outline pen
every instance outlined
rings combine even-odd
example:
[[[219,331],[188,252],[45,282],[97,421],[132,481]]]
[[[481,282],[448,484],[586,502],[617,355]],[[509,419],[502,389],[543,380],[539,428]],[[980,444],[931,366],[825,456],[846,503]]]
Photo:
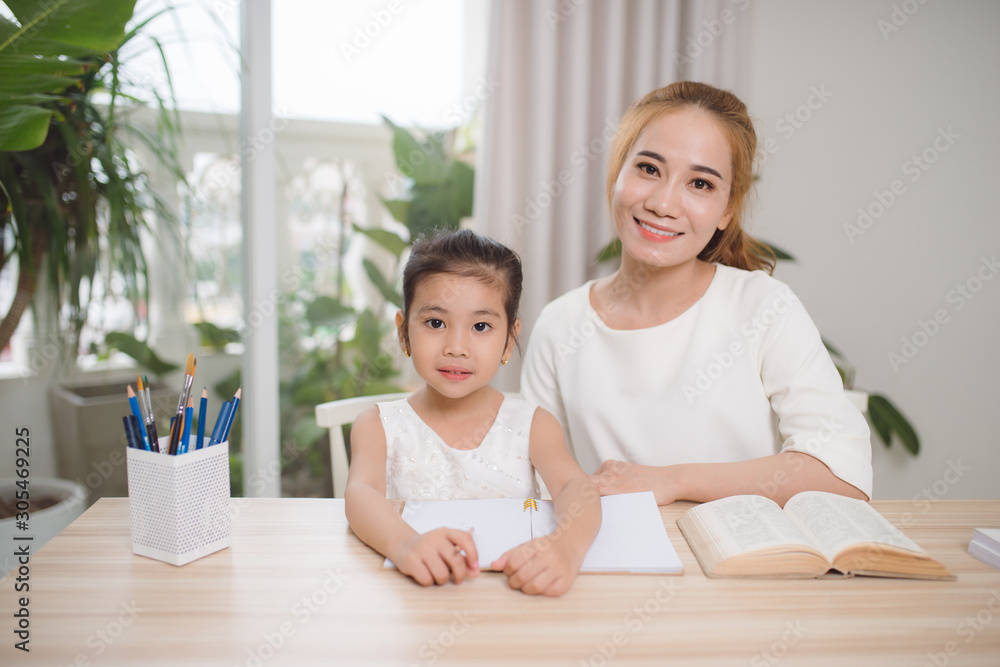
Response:
[[[151,451],[150,441],[143,425],[143,419],[141,411],[137,401],[136,394],[130,385],[127,385],[127,395],[133,416],[135,416],[138,422],[138,432],[141,436],[144,450]]]
[[[200,398],[198,423],[197,440],[195,449],[201,449],[204,445],[205,424],[207,409],[207,388],[204,387]]]
[[[189,444],[192,427],[193,415],[193,399],[189,398],[184,413],[183,434],[178,449],[178,454],[183,454],[189,452]]]
[[[135,423],[136,417],[133,415],[126,415],[122,418],[125,431],[126,441],[127,447],[141,449],[143,448]]]
[[[221,438],[225,430],[227,421],[229,416],[232,404],[226,400],[222,405],[213,430],[209,445],[211,446],[222,442]]]
[[[229,435],[235,416],[236,412],[241,400],[241,386],[235,393],[227,423],[225,430],[219,442],[224,442],[228,440]]]

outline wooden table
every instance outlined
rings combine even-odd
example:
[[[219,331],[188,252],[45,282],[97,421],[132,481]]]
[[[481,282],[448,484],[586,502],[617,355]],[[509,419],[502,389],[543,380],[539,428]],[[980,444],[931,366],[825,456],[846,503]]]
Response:
[[[957,581],[943,582],[880,579],[726,580],[706,579],[674,522],[691,505],[685,502],[661,508],[671,538],[686,568],[683,576],[581,575],[567,595],[559,599],[533,598],[508,589],[503,576],[488,572],[459,586],[421,588],[393,570],[383,570],[381,557],[357,540],[347,525],[341,499],[233,499],[233,546],[180,568],[131,554],[127,499],[103,499],[30,559],[30,654],[15,650],[16,572],[1,584],[0,665],[218,665],[247,667],[334,664],[424,665],[547,664],[585,665],[636,664],[733,665],[934,665],[1000,665],[1000,572],[970,557],[966,550],[974,526],[1000,526],[1000,501],[877,501],[872,505],[957,575]]]

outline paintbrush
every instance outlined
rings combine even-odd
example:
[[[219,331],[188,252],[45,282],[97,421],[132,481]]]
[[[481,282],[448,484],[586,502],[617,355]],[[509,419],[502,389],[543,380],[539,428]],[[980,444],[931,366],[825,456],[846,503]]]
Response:
[[[175,455],[182,435],[181,430],[183,426],[185,410],[191,393],[196,366],[196,361],[192,352],[187,359],[183,389],[179,400],[175,418],[171,428],[169,442],[169,454]]]

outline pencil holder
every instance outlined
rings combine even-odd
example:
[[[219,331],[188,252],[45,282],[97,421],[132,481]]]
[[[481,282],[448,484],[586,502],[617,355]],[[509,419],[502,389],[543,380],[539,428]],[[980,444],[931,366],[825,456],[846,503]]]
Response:
[[[230,546],[230,487],[228,442],[176,455],[171,455],[137,449],[127,449],[128,484],[132,550],[134,554],[149,557],[179,566]],[[169,436],[160,439],[160,446],[165,449]]]

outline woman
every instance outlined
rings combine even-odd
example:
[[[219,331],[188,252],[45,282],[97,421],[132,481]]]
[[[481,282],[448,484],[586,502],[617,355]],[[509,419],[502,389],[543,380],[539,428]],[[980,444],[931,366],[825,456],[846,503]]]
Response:
[[[592,473],[602,495],[652,489],[661,505],[680,500],[706,501],[743,493],[769,496],[781,504],[800,490],[823,490],[863,499],[870,497],[872,481],[870,433],[864,418],[845,396],[839,375],[811,319],[788,286],[770,277],[774,255],[742,231],[742,216],[750,184],[757,139],[744,104],[730,93],[701,83],[677,82],[649,94],[626,111],[612,147],[606,186],[614,228],[622,244],[622,263],[614,275],[586,283],[545,307],[532,333],[522,375],[522,393],[561,420],[571,449],[586,473]]]

